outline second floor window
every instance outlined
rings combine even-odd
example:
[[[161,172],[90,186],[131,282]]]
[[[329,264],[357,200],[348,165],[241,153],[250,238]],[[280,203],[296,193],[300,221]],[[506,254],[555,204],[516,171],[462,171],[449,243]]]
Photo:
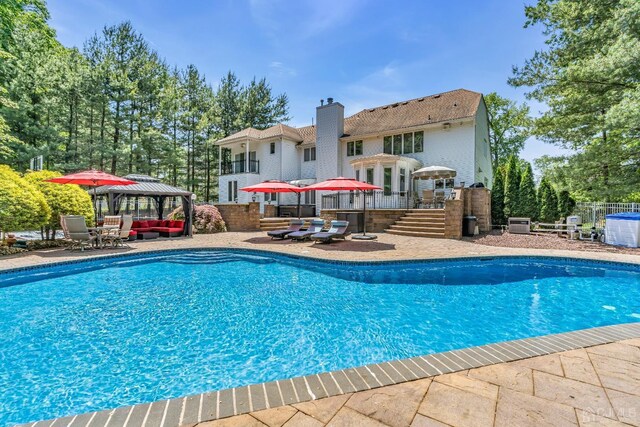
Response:
[[[314,161],[316,160],[316,148],[314,147],[310,147],[312,148],[305,148],[304,151],[304,160],[305,162]]]
[[[387,154],[392,154],[397,155],[423,152],[424,148],[424,131],[419,131],[417,132],[409,133],[385,136],[383,139],[383,152]]]
[[[347,156],[362,155],[363,153],[363,143],[362,139],[357,141],[351,141],[347,143]]]
[[[275,142],[271,142],[273,143],[270,143],[270,154],[275,154],[276,148]]]

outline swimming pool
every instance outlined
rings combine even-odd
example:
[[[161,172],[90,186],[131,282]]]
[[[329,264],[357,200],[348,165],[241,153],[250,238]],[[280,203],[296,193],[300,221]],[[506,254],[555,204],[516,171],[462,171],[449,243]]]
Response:
[[[507,340],[640,320],[640,266],[550,258],[507,258],[375,263],[326,262],[254,251],[202,250],[127,256],[0,274],[0,425],[8,425],[296,376]]]

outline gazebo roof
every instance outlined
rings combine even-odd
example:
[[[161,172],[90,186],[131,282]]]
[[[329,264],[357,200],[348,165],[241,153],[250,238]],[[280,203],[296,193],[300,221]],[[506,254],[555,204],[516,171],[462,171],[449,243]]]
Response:
[[[96,195],[111,194],[133,195],[144,196],[192,196],[192,192],[165,184],[161,182],[157,179],[146,175],[131,174],[124,177],[137,182],[137,184],[122,186],[102,186],[95,189]]]

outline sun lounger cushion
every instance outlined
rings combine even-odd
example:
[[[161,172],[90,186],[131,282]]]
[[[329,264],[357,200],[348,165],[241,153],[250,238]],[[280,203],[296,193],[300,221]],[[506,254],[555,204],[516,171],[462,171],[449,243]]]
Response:
[[[328,242],[336,238],[343,239],[351,233],[347,229],[349,225],[349,221],[332,221],[330,229],[326,232],[322,232],[311,235],[310,238],[315,241]]]
[[[290,233],[287,237],[291,238],[293,240],[303,240],[307,239],[312,235],[317,233],[321,231],[324,226],[324,220],[318,220],[312,220],[310,227],[306,230],[302,231],[298,231]]]
[[[304,224],[304,220],[291,220],[290,224],[288,229],[284,229],[268,231],[267,235],[273,238],[278,238],[283,239],[287,237],[290,233],[298,231],[302,228]]]

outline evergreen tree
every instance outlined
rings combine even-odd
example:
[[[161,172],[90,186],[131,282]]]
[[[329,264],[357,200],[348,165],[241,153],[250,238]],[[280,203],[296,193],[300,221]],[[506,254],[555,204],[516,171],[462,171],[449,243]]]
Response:
[[[504,188],[504,213],[506,218],[513,217],[517,217],[521,216],[521,210],[519,193],[520,183],[520,170],[518,160],[515,156],[511,156],[508,161],[506,166]]]
[[[560,216],[566,218],[572,214],[575,207],[575,201],[567,190],[563,190],[558,193],[558,211]]]
[[[492,225],[506,225],[506,220],[504,212],[504,186],[505,172],[504,167],[500,166],[495,170],[494,177],[493,186],[491,190],[491,207]]]
[[[524,217],[528,217],[536,221],[538,214],[538,202],[531,163],[526,162],[522,174],[519,187],[519,195],[520,215]]]
[[[541,222],[548,223],[553,223],[559,218],[558,209],[558,199],[555,191],[546,178],[543,176],[538,189],[538,199],[540,208],[539,219]]]

